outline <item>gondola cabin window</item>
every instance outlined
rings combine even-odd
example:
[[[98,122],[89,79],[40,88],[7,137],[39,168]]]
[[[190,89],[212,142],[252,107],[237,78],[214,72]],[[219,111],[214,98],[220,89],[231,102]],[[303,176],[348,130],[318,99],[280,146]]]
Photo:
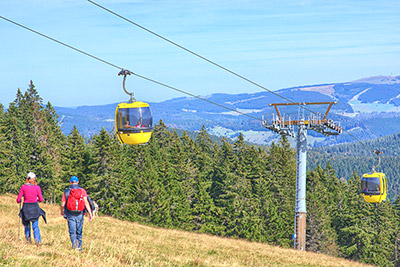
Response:
[[[361,181],[362,190],[364,193],[371,194],[380,194],[380,181],[379,177],[373,177],[371,178],[363,178]]]
[[[145,128],[152,127],[152,118],[151,114],[150,109],[149,107],[142,107],[138,108],[120,108],[117,116],[118,118],[118,130],[128,130],[134,128]]]

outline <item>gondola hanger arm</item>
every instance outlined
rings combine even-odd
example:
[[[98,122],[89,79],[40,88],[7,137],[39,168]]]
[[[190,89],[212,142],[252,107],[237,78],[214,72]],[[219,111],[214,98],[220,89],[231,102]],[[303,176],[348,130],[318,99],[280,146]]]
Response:
[[[131,93],[127,91],[125,85],[126,77],[127,75],[131,75],[132,73],[132,72],[128,70],[123,69],[118,73],[118,77],[119,76],[123,75],[124,76],[123,81],[123,88],[126,94],[127,94],[131,97],[130,98],[129,102],[131,103],[136,102],[136,100],[134,96],[134,92],[131,92]]]
[[[375,172],[375,169],[378,168],[378,167],[380,164],[381,163],[380,154],[383,154],[383,152],[379,150],[374,150],[373,152],[377,155],[378,159],[378,164],[372,168],[372,171]]]

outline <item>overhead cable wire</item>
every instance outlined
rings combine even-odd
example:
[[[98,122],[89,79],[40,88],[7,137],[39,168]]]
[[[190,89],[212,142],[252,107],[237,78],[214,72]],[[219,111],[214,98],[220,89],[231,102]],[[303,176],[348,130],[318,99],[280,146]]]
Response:
[[[66,47],[83,54],[99,61],[106,64],[118,69],[120,70],[124,68],[122,68],[116,65],[84,51],[82,50],[67,44],[49,36],[39,32],[30,28],[0,15],[0,18],[20,27],[48,39]],[[262,119],[258,118],[237,110],[220,104],[193,94],[177,88],[155,80],[139,74],[132,72],[132,74],[140,78],[162,86],[182,93],[191,96],[209,103],[223,108],[237,113],[251,118],[257,120],[262,121]]]
[[[167,38],[129,19],[101,5],[91,0],[87,0],[87,1],[100,8],[128,22],[156,36],[167,42],[168,42],[189,53],[218,67],[250,83],[271,93],[278,97],[279,97],[291,103],[296,104],[301,108],[310,112],[314,114],[318,115],[318,113],[305,107],[304,105],[295,103],[294,101],[279,94],[247,78],[242,75],[223,66],[195,52]],[[358,139],[348,131],[342,128],[348,134],[357,141],[359,142],[368,149],[374,152],[374,150],[369,147]]]
[[[223,66],[197,53],[159,34],[133,21],[95,2],[91,0],[87,0],[87,1],[112,14],[138,27],[174,45],[183,50],[216,66],[254,85],[275,95],[276,96],[281,98],[288,102],[296,104],[294,101],[279,94],[247,78],[242,75]],[[319,114],[301,105],[298,105],[302,108],[314,114]]]
[[[375,150],[370,147],[363,142],[361,141],[352,134],[347,130],[346,130],[343,128],[342,128],[344,132],[345,132],[351,136],[351,137],[357,141],[367,149],[374,153],[376,153]]]
[[[262,119],[255,117],[243,112],[237,110],[217,103],[201,97],[195,95],[182,90],[157,81],[140,75],[135,73],[133,74],[136,75],[136,76],[149,81],[160,85],[174,90],[191,96],[210,103],[231,111],[235,112],[240,114],[254,119],[262,122]]]

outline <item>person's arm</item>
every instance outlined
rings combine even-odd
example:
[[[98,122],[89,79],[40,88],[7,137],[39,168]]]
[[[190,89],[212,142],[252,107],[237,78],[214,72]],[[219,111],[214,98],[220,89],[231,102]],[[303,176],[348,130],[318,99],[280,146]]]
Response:
[[[37,196],[38,202],[43,202],[44,199],[43,198],[40,186],[37,186]]]
[[[84,197],[85,205],[87,212],[88,210],[89,216],[89,222],[91,221],[93,217],[92,218],[92,213],[89,202],[87,199],[87,197]]]
[[[64,216],[64,212],[66,201],[65,192],[64,192],[62,197],[61,208],[60,206],[61,210],[61,216]]]
[[[23,190],[22,186],[21,186],[18,196],[16,200],[17,203],[20,203],[23,195]]]

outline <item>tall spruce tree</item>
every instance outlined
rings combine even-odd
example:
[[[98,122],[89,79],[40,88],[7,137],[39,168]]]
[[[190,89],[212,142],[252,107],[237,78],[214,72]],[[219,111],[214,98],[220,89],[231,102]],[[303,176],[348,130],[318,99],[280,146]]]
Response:
[[[336,209],[338,201],[339,182],[332,167],[329,164],[325,170],[319,166],[313,171],[308,172],[307,177],[307,219],[306,244],[307,250],[312,251],[319,252],[335,256],[339,254],[337,243],[337,235],[333,225],[334,210]]]
[[[60,199],[60,192],[62,191],[61,170],[61,153],[62,147],[65,142],[65,138],[58,123],[58,116],[50,102],[48,103],[43,111],[43,132],[41,135],[41,145],[44,149],[43,153],[44,163],[43,168],[44,176],[40,183],[46,195],[47,200],[53,203]]]
[[[10,169],[18,177],[24,177],[28,171],[34,171],[38,177],[37,180],[42,189],[44,197],[47,201],[54,202],[56,199],[56,192],[58,188],[58,177],[60,157],[59,149],[62,138],[61,130],[57,124],[57,116],[49,103],[44,109],[42,101],[32,81],[31,81],[27,90],[23,95],[19,89],[15,100],[9,107],[3,118],[5,129],[3,132],[10,143],[12,165]],[[20,178],[20,182],[10,182],[13,184],[22,184],[24,180]]]
[[[85,184],[90,175],[89,166],[91,162],[91,157],[90,152],[87,146],[86,146],[84,138],[80,134],[75,125],[71,132],[68,136],[62,151],[62,166],[61,175],[64,187],[68,185],[69,180],[71,176],[78,176],[81,186],[85,186]]]
[[[11,145],[12,145],[11,141],[7,138],[6,134],[7,130],[6,127],[4,110],[2,105],[0,103],[0,193],[12,192],[16,192],[18,188],[19,183],[16,183],[14,180],[17,176],[12,165],[12,154]]]
[[[29,149],[26,144],[31,141],[27,137],[25,129],[24,114],[19,107],[24,101],[24,97],[20,89],[18,88],[16,98],[9,106],[9,107],[5,113],[3,118],[5,138],[10,142],[11,158],[12,165],[11,166],[11,177],[5,185],[8,192],[17,193],[19,188],[23,183],[27,172],[30,171],[29,160],[30,160]]]
[[[269,159],[267,168],[270,170],[271,174],[270,186],[269,188],[272,195],[271,202],[272,216],[275,216],[271,219],[274,223],[275,231],[271,238],[273,238],[273,242],[284,247],[292,247],[292,242],[291,237],[293,233],[295,197],[296,177],[296,170],[295,153],[290,147],[287,137],[283,136],[282,137],[278,145],[272,144],[269,151]]]
[[[190,154],[185,148],[184,144],[175,131],[174,131],[171,137],[171,142],[166,154],[169,156],[170,167],[166,177],[164,178],[170,181],[168,189],[170,193],[170,213],[174,226],[178,226],[184,229],[189,229],[193,228],[192,221],[192,214],[190,209],[194,199],[195,193],[196,176],[198,175],[198,170],[190,158]]]
[[[190,197],[191,210],[192,230],[207,233],[215,234],[221,232],[219,228],[221,223],[219,219],[220,211],[215,205],[209,193],[211,185],[210,175],[215,157],[211,156],[215,152],[215,148],[210,139],[207,132],[204,129],[198,136],[195,142],[184,132],[181,138],[184,149],[187,155],[187,167],[194,171],[195,171],[191,182],[192,186]],[[188,182],[187,187],[191,185]],[[204,143],[201,139],[206,140]],[[212,146],[206,148],[205,146]]]
[[[86,183],[88,193],[93,200],[102,208],[112,201],[107,197],[109,193],[106,191],[110,190],[109,185],[118,174],[114,172],[116,165],[116,160],[119,159],[117,155],[122,151],[115,138],[112,138],[108,132],[103,127],[99,133],[94,136],[89,146],[91,157],[90,165],[88,166],[89,178]],[[113,215],[108,209],[107,209],[102,209],[105,214]],[[113,188],[118,190],[121,188]]]
[[[168,171],[168,164],[165,159],[167,158],[162,150],[158,141],[162,143],[166,143],[166,141],[158,138],[156,142],[149,144],[149,150],[146,154],[145,160],[140,168],[136,187],[135,186],[136,194],[135,199],[138,205],[139,216],[140,216],[142,222],[148,222],[157,225],[169,227],[173,225],[169,207],[170,201],[170,197],[167,190],[168,182],[165,178],[166,174]]]

